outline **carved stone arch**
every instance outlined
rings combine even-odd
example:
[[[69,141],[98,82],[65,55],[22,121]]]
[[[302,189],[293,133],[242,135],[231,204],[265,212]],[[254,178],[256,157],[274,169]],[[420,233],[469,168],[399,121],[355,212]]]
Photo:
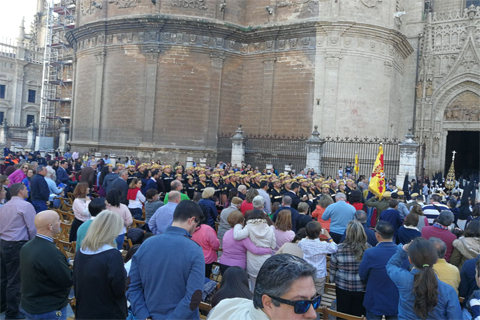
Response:
[[[455,93],[460,92],[456,95],[447,103],[443,114],[436,114],[440,121],[480,121],[480,108],[479,104],[480,100],[480,87],[479,85],[471,87],[464,87],[458,89]]]
[[[447,108],[457,99],[462,95],[468,93],[472,93],[479,97],[480,97],[480,81],[476,82],[469,81],[465,81],[456,85],[452,87],[443,94],[434,105],[434,114],[444,120],[444,115]]]
[[[447,96],[446,93],[451,90],[456,90],[454,89],[463,83],[467,84],[470,82],[480,85],[480,75],[472,73],[466,73],[459,75],[450,79],[442,84],[437,88],[435,90],[431,98],[434,105],[438,105],[440,101],[444,101]]]

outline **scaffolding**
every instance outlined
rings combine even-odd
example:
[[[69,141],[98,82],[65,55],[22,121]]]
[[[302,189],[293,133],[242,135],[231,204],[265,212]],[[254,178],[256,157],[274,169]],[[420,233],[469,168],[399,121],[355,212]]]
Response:
[[[52,127],[58,120],[61,124],[68,120],[69,122],[72,97],[73,71],[73,53],[66,40],[65,35],[67,31],[75,28],[75,0],[47,0],[45,3],[45,41],[43,65],[43,77],[41,95],[42,100],[41,102],[39,128],[39,136],[42,138],[46,136],[47,127]]]

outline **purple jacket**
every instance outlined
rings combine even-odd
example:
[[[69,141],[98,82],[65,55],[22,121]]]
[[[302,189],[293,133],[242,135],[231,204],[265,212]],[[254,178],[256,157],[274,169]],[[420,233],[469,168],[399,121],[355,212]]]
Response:
[[[234,239],[233,229],[229,229],[225,234],[223,238],[223,253],[221,257],[219,263],[228,266],[236,266],[245,269],[246,267],[246,254],[247,250],[257,255],[262,255],[271,254],[272,252],[271,248],[264,248],[256,247],[253,243],[248,237],[242,240],[238,241]]]
[[[10,181],[10,184],[7,186],[9,187],[13,184],[17,183],[21,183],[26,177],[22,169],[18,169],[15,171],[8,177]]]

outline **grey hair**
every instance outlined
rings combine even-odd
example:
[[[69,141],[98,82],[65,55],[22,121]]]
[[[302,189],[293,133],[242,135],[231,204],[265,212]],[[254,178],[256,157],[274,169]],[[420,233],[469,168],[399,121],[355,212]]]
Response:
[[[182,183],[178,180],[173,180],[171,183],[171,190],[175,190],[176,191],[179,186],[182,186]]]
[[[357,210],[354,215],[355,219],[361,223],[363,223],[362,224],[367,222],[367,213],[365,211],[361,210]]]
[[[129,172],[126,171],[128,170],[120,170],[122,171],[118,171],[120,172],[118,173],[120,177]]]
[[[435,237],[431,237],[428,241],[435,247],[437,253],[437,257],[440,259],[443,259],[445,255],[447,248],[445,242],[440,239]]]
[[[237,187],[237,191],[240,192],[247,189],[248,188],[244,185],[240,185]]]
[[[454,220],[454,216],[452,212],[449,210],[442,210],[439,215],[437,219],[437,222],[444,226],[450,226]]]
[[[329,205],[333,204],[334,202],[331,196],[325,194],[321,196],[319,200],[319,204],[322,208],[326,209]]]
[[[113,168],[112,166],[112,172],[114,172],[118,170],[119,169],[118,166],[114,166]]]
[[[39,165],[38,165],[36,169],[37,174],[38,172],[42,172],[46,167],[47,166]]]
[[[257,309],[263,309],[262,295],[266,295],[278,297],[282,296],[290,290],[294,281],[301,278],[308,277],[312,277],[313,282],[316,277],[316,269],[301,258],[290,254],[277,254],[267,259],[262,266],[259,271],[254,291],[253,300],[254,307]],[[280,303],[272,299],[272,303],[278,307]]]
[[[254,208],[261,208],[263,207],[265,203],[265,199],[261,196],[259,195],[254,198],[252,202]]]
[[[283,204],[287,206],[291,205],[292,203],[292,198],[289,196],[284,196],[282,200]]]
[[[344,200],[346,199],[346,195],[343,193],[338,193],[335,195],[335,199],[338,200],[342,199]]]

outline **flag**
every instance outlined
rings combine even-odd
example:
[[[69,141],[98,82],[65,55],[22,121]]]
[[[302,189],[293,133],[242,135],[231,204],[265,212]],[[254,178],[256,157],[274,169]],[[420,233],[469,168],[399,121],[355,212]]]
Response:
[[[383,145],[379,145],[379,150],[373,169],[369,186],[369,191],[371,192],[381,199],[386,189],[385,183],[384,164],[384,160]]]
[[[356,174],[356,176],[358,176],[359,170],[359,162],[358,155],[356,152],[355,157],[355,163],[354,170]]]

